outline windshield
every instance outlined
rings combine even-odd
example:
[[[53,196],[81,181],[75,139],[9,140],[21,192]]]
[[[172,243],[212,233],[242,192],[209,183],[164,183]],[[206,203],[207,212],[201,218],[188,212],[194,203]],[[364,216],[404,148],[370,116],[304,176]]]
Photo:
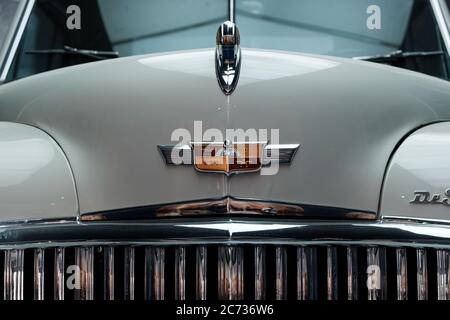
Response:
[[[428,56],[414,56],[396,61],[389,64],[447,79],[447,54],[429,0],[236,0],[236,22],[240,30],[242,47],[283,50],[351,58],[365,56],[384,55],[400,49],[405,52],[431,51],[441,53]],[[219,24],[227,19],[227,1],[207,0],[37,0],[9,75],[9,81],[38,73],[71,65],[96,61],[96,56],[73,54],[73,49],[116,51],[121,57],[141,54],[201,48],[212,48],[215,44],[215,36]],[[69,46],[71,52],[66,51],[64,46]]]

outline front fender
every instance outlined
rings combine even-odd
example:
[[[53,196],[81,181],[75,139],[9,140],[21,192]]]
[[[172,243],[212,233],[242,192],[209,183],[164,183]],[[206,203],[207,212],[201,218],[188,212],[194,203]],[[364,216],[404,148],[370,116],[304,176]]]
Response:
[[[71,218],[77,217],[79,211],[75,184],[69,163],[59,145],[46,133],[34,127],[22,124],[7,122],[0,122],[0,221],[31,220],[48,219]]]
[[[445,221],[450,222],[450,122],[444,122],[426,126],[418,130],[405,139],[393,156],[387,171],[380,206],[380,210],[382,218],[397,218]]]

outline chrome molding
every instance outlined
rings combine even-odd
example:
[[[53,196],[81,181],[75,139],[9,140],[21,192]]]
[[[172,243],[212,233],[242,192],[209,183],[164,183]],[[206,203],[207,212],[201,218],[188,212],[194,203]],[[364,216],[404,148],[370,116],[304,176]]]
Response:
[[[23,288],[24,266],[24,249],[13,249],[5,252],[4,271],[4,300],[23,300]]]
[[[279,202],[271,202],[253,199],[241,199],[233,197],[224,197],[217,199],[208,199],[168,204],[164,204],[135,208],[123,209],[105,212],[88,213],[80,215],[80,220],[85,222],[94,221],[143,221],[151,219],[167,217],[185,217],[223,215],[243,215],[296,217],[315,219],[343,219],[376,220],[376,212],[363,212],[356,210],[349,209],[317,206]]]
[[[103,248],[105,256],[104,265],[104,291],[103,289],[104,295],[104,300],[114,300],[115,298],[114,287],[115,289],[115,276],[114,278],[115,270],[114,266],[115,256],[115,248],[111,246],[105,246]]]
[[[276,287],[275,296],[276,300],[287,300],[287,254],[286,247],[279,246],[275,248],[275,261]]]
[[[45,273],[44,270],[45,254],[45,250],[41,248],[39,248],[34,250],[34,300],[44,300],[44,282],[45,278],[44,277]]]
[[[265,266],[266,262],[266,249],[262,246],[255,246],[254,250],[255,262],[254,271],[255,269],[255,300],[264,300],[266,296],[266,270]]]
[[[449,10],[445,1],[446,0],[430,0],[431,5],[434,13],[435,18],[441,33],[448,56],[450,53],[450,15]]]
[[[417,284],[417,300],[428,300],[428,278],[427,255],[427,249],[417,249],[416,254],[417,280],[416,278]]]
[[[327,300],[337,300],[338,294],[338,274],[337,247],[327,247]]]
[[[0,85],[5,81],[10,68],[12,64],[19,45],[33,8],[36,0],[21,0],[18,7],[17,14],[7,35],[5,43],[0,47]]]
[[[359,287],[358,284],[358,263],[357,254],[358,248],[352,247],[347,247],[347,300],[358,300]]]
[[[206,300],[207,296],[207,247],[201,246],[196,248],[196,300]]]
[[[56,248],[55,261],[63,261],[65,247],[87,246],[142,245],[156,245],[231,244],[318,245],[350,245],[425,248],[450,249],[450,225],[407,223],[391,221],[333,221],[305,221],[297,219],[265,217],[212,217],[206,221],[202,219],[157,219],[146,222],[123,221],[119,222],[41,222],[6,225],[0,226],[0,250],[33,248]],[[62,264],[57,262],[55,270],[63,270],[58,267]]]
[[[387,292],[386,288],[387,284],[386,279],[387,270],[386,261],[386,251],[384,247],[371,247],[367,249],[367,278],[368,296],[368,300],[386,300],[387,296]]]
[[[450,300],[450,250],[437,250],[437,274],[438,296],[438,300]]]
[[[397,290],[397,300],[408,300],[408,276],[407,272],[408,268],[407,263],[407,253],[406,248],[396,248],[396,266]]]
[[[235,0],[228,0],[228,20],[234,23],[235,23],[235,11],[236,13],[235,6]]]
[[[135,296],[135,247],[126,247],[124,251],[124,264],[125,268],[124,273],[124,293],[123,300],[134,300]],[[146,268],[145,273],[147,277],[148,269],[146,263]],[[147,279],[146,282],[147,284]]]
[[[297,250],[297,300],[313,300],[317,299],[317,252],[316,248],[312,247],[298,247]]]
[[[80,288],[75,290],[75,296],[76,300],[94,300],[94,249],[91,245],[90,247],[81,247],[75,249],[75,264],[79,267],[80,275]]]
[[[244,261],[243,248],[234,246],[224,246],[218,248],[218,294],[219,300],[242,300],[244,297]]]
[[[54,300],[64,300],[65,296],[64,294],[65,278],[65,272],[64,268],[65,262],[65,247],[59,247],[55,248],[54,267]]]
[[[175,300],[186,300],[186,247],[177,247],[175,250]]]
[[[165,291],[164,293],[165,286],[164,284],[165,278],[165,249],[160,247],[145,247],[145,300],[164,300]]]

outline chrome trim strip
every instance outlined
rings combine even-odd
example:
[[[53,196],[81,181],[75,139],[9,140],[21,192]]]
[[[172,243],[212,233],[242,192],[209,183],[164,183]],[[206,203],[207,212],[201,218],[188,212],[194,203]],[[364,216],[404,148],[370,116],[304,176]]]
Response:
[[[213,217],[207,220],[199,219],[156,219],[149,222],[102,222],[80,223],[75,222],[61,223],[28,223],[13,225],[0,226],[0,249],[5,250],[16,248],[49,248],[78,246],[82,243],[87,246],[96,245],[139,244],[178,245],[216,243],[257,244],[304,245],[325,244],[332,245],[336,244],[379,245],[391,247],[405,247],[422,248],[426,247],[441,248],[450,248],[450,225],[403,223],[390,222],[338,221],[331,223],[327,221],[305,221],[297,219],[289,219],[258,217],[250,218]]]
[[[218,294],[219,300],[242,300],[244,297],[244,261],[243,248],[235,246],[222,246],[218,248]]]
[[[75,248],[75,263],[78,267],[80,272],[80,288],[75,290],[75,300],[94,300],[94,247],[90,246],[91,247],[83,247]]]
[[[437,274],[438,300],[450,300],[450,251],[446,250],[437,250]]]
[[[165,290],[165,248],[159,247],[146,247],[145,250],[145,300],[164,300]]]
[[[397,285],[397,300],[408,300],[408,278],[407,253],[406,248],[396,248],[396,273]]]
[[[337,247],[327,247],[327,300],[338,300],[338,266]]]
[[[277,300],[287,300],[287,252],[286,247],[279,246],[275,248],[275,263],[276,271],[275,269],[276,275],[276,291],[275,295]]]
[[[367,249],[367,276],[368,300],[386,300],[387,296],[387,292],[386,265],[386,249],[383,247],[372,247]]]
[[[269,144],[264,149],[264,154],[262,162],[265,166],[269,165],[273,160],[281,164],[290,164],[293,160],[293,159],[300,147],[300,144]]]
[[[317,300],[317,253],[315,247],[298,247],[297,250],[297,300]]]
[[[343,219],[376,220],[376,212],[366,212],[359,210],[319,206],[304,204],[299,204],[276,201],[266,201],[255,199],[245,199],[228,196],[220,198],[196,200],[183,202],[153,205],[142,207],[132,208],[128,208],[103,212],[81,214],[80,221],[114,221],[127,220],[125,221],[154,219],[160,217],[180,217],[199,216],[219,214],[240,215],[283,216],[287,216],[318,219]]]
[[[450,17],[448,8],[446,2],[443,0],[430,0],[431,5],[442,37],[447,51],[448,56],[450,53],[450,32],[449,28],[450,24]]]
[[[186,247],[176,247],[175,250],[175,300],[186,300]]]
[[[4,269],[4,300],[23,300],[23,290],[24,262],[24,249],[13,249],[5,252]]]
[[[55,248],[54,267],[54,300],[64,300],[65,275],[65,248],[61,247],[57,247],[59,248]]]
[[[45,262],[45,250],[41,248],[39,248],[34,250],[34,300],[44,300],[44,286],[45,280],[44,282],[45,276],[44,268]]]
[[[104,253],[104,300],[114,300],[115,296],[115,270],[114,266],[115,256],[115,249],[112,245],[103,247]]]
[[[135,247],[125,247],[124,250],[124,300],[134,300],[135,296]]]
[[[427,253],[427,249],[418,248],[420,249],[416,249],[416,257],[417,279],[417,300],[428,300],[428,282]]]
[[[437,219],[433,219],[427,218],[426,217],[422,218],[402,216],[385,216],[381,216],[382,221],[396,223],[394,222],[401,223],[427,223],[434,224],[449,225],[450,227],[450,220]]]
[[[207,300],[207,247],[203,246],[196,247],[196,300]]]
[[[234,23],[235,23],[235,0],[229,0],[228,3],[228,20]]]
[[[347,300],[358,300],[358,296],[359,292],[358,287],[358,247],[347,247],[346,254],[347,252]]]
[[[36,0],[23,0],[19,5],[24,6],[20,10],[18,19],[16,18],[15,26],[11,28],[8,35],[7,34],[6,43],[9,42],[9,45],[6,45],[6,47],[0,47],[0,86],[6,79],[8,73],[13,61],[27,24]]]
[[[264,300],[266,296],[266,250],[264,246],[254,246],[255,267],[255,300]]]

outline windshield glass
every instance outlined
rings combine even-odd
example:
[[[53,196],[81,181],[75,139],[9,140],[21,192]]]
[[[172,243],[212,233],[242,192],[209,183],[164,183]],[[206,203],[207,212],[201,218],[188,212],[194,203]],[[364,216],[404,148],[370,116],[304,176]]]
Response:
[[[390,64],[447,79],[447,55],[429,0],[236,0],[236,22],[240,30],[242,47],[283,50],[343,57],[354,57],[384,55],[400,49],[405,52],[430,51],[441,53],[428,56],[415,56],[394,61]],[[227,1],[205,0],[37,0],[9,76],[9,81],[41,72],[76,64],[95,61],[99,57],[72,53],[74,49],[117,51],[121,57],[168,51],[214,47],[216,31],[220,23],[227,20]]]

